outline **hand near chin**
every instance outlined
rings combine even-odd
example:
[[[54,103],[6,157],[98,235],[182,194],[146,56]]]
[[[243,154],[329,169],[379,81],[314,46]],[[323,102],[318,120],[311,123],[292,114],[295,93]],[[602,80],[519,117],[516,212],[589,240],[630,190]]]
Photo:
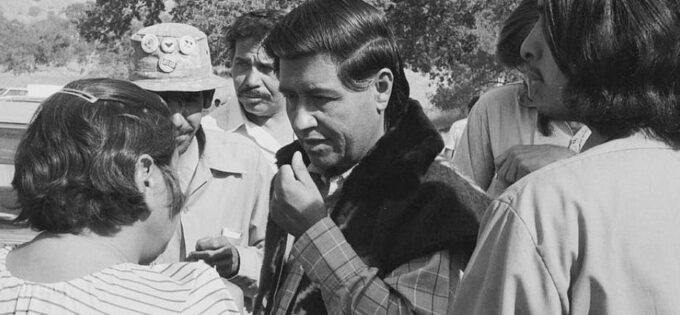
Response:
[[[233,244],[232,245],[225,236],[219,236],[217,237],[208,237],[198,240],[196,246],[196,251],[191,252],[187,257],[187,260],[192,261],[202,260],[209,265],[214,267],[220,276],[226,278],[232,277],[238,273],[240,260],[238,251]]]
[[[283,229],[287,232],[297,237],[302,234],[317,222],[327,216],[326,210],[320,193],[302,160],[300,152],[296,152],[293,157],[291,165],[286,165],[282,166],[273,181],[273,194],[270,203],[270,214],[272,219]]]
[[[495,159],[496,172],[499,179],[503,180],[510,184],[512,184],[528,174],[537,170],[551,163],[568,158],[576,154],[576,153],[567,148],[553,145],[515,145]]]

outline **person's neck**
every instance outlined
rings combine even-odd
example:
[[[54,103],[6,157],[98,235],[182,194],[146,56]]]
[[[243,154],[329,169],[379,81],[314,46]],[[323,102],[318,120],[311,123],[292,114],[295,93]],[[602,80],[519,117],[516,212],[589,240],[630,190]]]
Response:
[[[284,111],[282,111],[270,116],[257,116],[246,112],[245,114],[247,119],[251,122],[263,128],[282,145],[290,144],[294,139],[294,133],[289,119]]]
[[[112,266],[124,263],[139,263],[141,259],[141,248],[131,241],[126,232],[117,232],[115,236],[102,236],[90,231],[86,231],[76,234],[43,232],[33,240],[12,252],[12,260],[8,255],[7,267],[14,276],[25,280],[49,283],[66,281],[82,277],[105,269]]]

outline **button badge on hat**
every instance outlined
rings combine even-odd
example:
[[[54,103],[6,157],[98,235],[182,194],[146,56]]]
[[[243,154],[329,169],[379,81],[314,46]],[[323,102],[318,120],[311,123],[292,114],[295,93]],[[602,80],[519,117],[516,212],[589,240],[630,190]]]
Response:
[[[177,44],[174,38],[164,38],[162,41],[161,46],[161,50],[166,53],[171,53],[175,51],[177,47],[176,48]]]
[[[179,39],[179,44],[180,52],[186,55],[192,54],[195,51],[196,47],[196,43],[194,39],[190,36],[184,36]]]
[[[171,56],[163,56],[159,59],[158,64],[160,70],[167,73],[172,72],[174,71],[177,65],[177,61],[174,56],[169,55]]]
[[[141,47],[143,51],[147,53],[151,53],[157,50],[159,45],[159,40],[156,35],[150,34],[145,34],[141,41]]]

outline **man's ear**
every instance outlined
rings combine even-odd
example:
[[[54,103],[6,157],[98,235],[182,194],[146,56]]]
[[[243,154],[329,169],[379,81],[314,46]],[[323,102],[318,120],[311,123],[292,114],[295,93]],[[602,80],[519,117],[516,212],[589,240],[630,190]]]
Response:
[[[376,95],[376,101],[378,112],[384,111],[388,104],[392,91],[394,79],[393,74],[389,68],[384,68],[379,70],[376,76],[375,86],[377,94]]]
[[[140,192],[142,192],[149,188],[153,184],[152,172],[155,164],[153,158],[147,154],[142,154],[137,160],[135,167],[135,181],[138,188]]]

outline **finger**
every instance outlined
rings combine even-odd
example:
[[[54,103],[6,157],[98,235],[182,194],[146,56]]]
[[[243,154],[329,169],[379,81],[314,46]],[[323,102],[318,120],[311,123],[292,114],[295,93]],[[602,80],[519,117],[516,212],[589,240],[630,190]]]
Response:
[[[282,188],[289,184],[293,183],[298,180],[296,179],[293,171],[291,165],[284,165],[280,167],[279,171],[280,183]]]
[[[206,261],[206,259],[210,257],[210,253],[207,251],[195,251],[188,254],[186,259],[190,261],[196,261],[201,260]]]
[[[230,245],[230,244],[227,238],[223,236],[219,236],[217,237],[206,237],[198,240],[196,244],[195,249],[198,251],[217,249]]]
[[[518,171],[521,166],[521,160],[516,156],[514,156],[506,162],[507,167],[506,176],[506,181],[510,184],[514,183],[517,179]]]
[[[497,170],[498,169],[505,163],[509,154],[510,149],[508,149],[500,155],[494,159],[494,164]]]
[[[300,151],[296,151],[293,156],[291,165],[296,178],[307,186],[311,185],[315,185],[302,158],[302,155]]]
[[[506,181],[505,177],[507,172],[507,167],[506,162],[508,161],[503,161],[505,162],[501,163],[497,166],[496,173],[496,177],[501,180],[504,181]]]

